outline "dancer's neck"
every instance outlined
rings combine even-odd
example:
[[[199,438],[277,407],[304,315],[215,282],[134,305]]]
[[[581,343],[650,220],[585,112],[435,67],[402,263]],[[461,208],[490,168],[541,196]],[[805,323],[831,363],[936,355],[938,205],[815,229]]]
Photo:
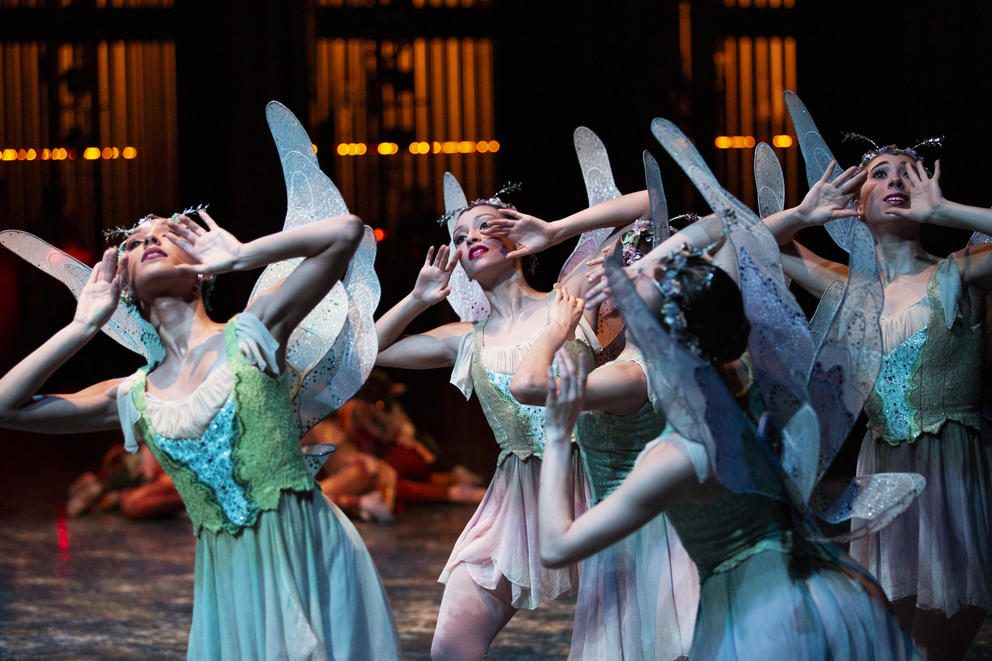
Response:
[[[501,277],[489,286],[484,288],[493,315],[509,319],[514,319],[535,300],[542,300],[546,295],[533,289],[526,281],[518,269],[514,269]]]
[[[166,352],[166,360],[171,358],[180,359],[184,358],[190,348],[197,345],[208,336],[216,333],[221,325],[210,319],[199,297],[193,297],[188,300],[180,297],[159,297],[148,305],[148,319],[157,332]]]

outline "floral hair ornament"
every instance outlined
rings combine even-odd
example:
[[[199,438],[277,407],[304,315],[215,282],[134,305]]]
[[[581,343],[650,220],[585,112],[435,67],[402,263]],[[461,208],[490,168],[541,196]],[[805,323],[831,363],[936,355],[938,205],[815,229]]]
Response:
[[[442,216],[438,219],[438,223],[443,225],[456,218],[466,211],[478,206],[491,206],[500,209],[508,209],[516,211],[516,207],[512,204],[502,199],[502,196],[511,193],[518,192],[522,187],[520,182],[509,182],[494,194],[488,198],[479,198],[472,201],[465,206],[460,207],[449,210]]]
[[[872,148],[863,154],[857,170],[859,174],[869,162],[878,156],[887,154],[908,156],[917,162],[923,162],[923,157],[918,153],[919,149],[928,147],[939,148],[943,146],[944,136],[925,139],[910,147],[902,148],[894,144],[880,146],[872,139],[864,135],[852,132],[845,132],[842,142],[855,141],[867,142]]]
[[[690,258],[701,257],[708,262],[712,261],[711,254],[722,245],[727,236],[723,233],[715,241],[701,249],[685,244],[678,250],[669,255],[667,263],[661,267],[659,272],[651,281],[661,296],[662,300],[660,311],[664,323],[671,335],[684,347],[694,355],[709,362],[712,357],[700,347],[698,338],[688,330],[683,307],[686,302],[685,293],[680,277],[685,270]],[[711,271],[704,275],[705,283],[711,282],[715,273]]]

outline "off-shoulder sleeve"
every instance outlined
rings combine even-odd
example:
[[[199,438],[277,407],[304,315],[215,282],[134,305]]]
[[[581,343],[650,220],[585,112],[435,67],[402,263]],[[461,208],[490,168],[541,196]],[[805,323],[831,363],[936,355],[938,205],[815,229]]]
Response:
[[[688,440],[669,426],[667,426],[660,436],[647,444],[638,456],[635,465],[641,461],[656,445],[666,443],[679,449],[689,457],[697,476],[698,481],[702,484],[712,476],[708,455],[704,445]]]
[[[132,397],[134,375],[123,380],[117,387],[117,409],[124,440],[125,449],[130,453],[136,452],[138,448],[136,428],[140,415]]]
[[[462,392],[467,400],[471,397],[473,390],[473,383],[471,375],[471,363],[474,350],[474,332],[469,332],[462,338],[451,375],[450,383],[458,388]]]
[[[235,328],[239,349],[248,361],[261,371],[274,375],[279,373],[277,354],[279,347],[279,343],[272,335],[266,326],[253,314],[249,312],[242,312],[235,318]]]

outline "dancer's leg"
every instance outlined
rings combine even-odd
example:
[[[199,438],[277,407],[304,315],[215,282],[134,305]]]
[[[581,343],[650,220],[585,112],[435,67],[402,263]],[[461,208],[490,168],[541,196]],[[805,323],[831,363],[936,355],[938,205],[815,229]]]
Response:
[[[472,579],[466,567],[463,563],[458,566],[449,574],[442,599],[431,650],[432,658],[436,660],[454,659],[463,660],[485,658],[492,640],[518,610],[511,606],[511,587],[509,581],[502,577],[494,590],[487,590],[477,585]]]
[[[971,606],[965,606],[948,619],[942,611],[917,609],[914,617],[912,633],[914,641],[929,661],[959,661],[967,651],[978,632],[985,618],[985,610]]]

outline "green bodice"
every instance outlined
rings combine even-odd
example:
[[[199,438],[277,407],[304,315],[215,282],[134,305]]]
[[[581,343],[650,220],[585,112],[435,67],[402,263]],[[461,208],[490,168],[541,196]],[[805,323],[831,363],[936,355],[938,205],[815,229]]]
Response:
[[[586,475],[590,482],[594,505],[614,491],[632,470],[637,458],[647,443],[657,437],[665,427],[664,415],[655,411],[649,400],[635,413],[623,416],[612,415],[599,411],[588,411],[579,416],[576,426],[575,435]]]
[[[531,456],[542,457],[545,443],[544,430],[544,407],[520,404],[511,394],[509,388],[513,375],[487,369],[482,361],[483,331],[485,321],[475,322],[474,331],[474,344],[470,369],[475,392],[501,451],[498,458],[498,466],[511,454],[524,461]],[[563,346],[574,361],[580,353],[585,353],[587,366],[595,363],[590,346],[578,341],[568,341]]]
[[[967,313],[966,292],[961,285],[955,262],[952,258],[936,269],[928,282],[926,302],[931,310],[927,325],[883,356],[883,364],[874,388],[865,406],[871,433],[892,445],[914,442],[921,434],[937,434],[946,421],[953,420],[976,430],[980,425],[979,405],[983,339],[980,324],[973,321]]]
[[[270,377],[249,363],[239,349],[233,318],[225,327],[226,350],[233,376],[232,393],[199,438],[175,439],[162,436],[153,429],[148,417],[145,402],[147,368],[138,371],[133,381],[132,398],[140,414],[137,426],[145,442],[173,481],[189,512],[196,533],[205,528],[214,532],[222,530],[235,534],[244,527],[253,525],[260,511],[277,509],[282,491],[312,491],[314,484],[305,467],[293,416],[289,392],[290,382],[286,371],[278,378]]]

